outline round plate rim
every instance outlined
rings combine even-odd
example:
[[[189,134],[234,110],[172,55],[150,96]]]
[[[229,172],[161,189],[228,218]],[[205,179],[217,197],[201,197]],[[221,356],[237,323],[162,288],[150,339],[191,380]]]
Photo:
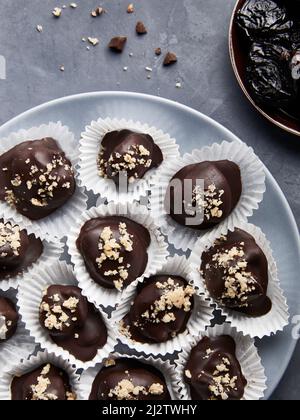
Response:
[[[28,118],[33,114],[37,113],[50,107],[54,107],[69,102],[92,98],[102,98],[106,96],[117,97],[129,97],[134,99],[147,100],[174,107],[180,111],[189,113],[203,120],[224,132],[231,138],[234,140],[241,141],[239,138],[223,125],[210,117],[186,105],[176,102],[172,100],[152,95],[141,93],[122,91],[93,91],[95,92],[90,92],[75,94],[48,101],[19,114],[0,126],[0,137],[3,130],[8,130],[20,120]],[[297,249],[300,261],[300,239],[298,231],[298,227],[294,216],[290,206],[281,188],[267,167],[264,164],[267,179],[278,195],[280,200],[288,215],[293,231],[295,243],[297,243]],[[278,374],[273,386],[267,390],[267,398],[271,396],[271,395],[277,387],[285,372],[291,359],[298,341],[293,340],[289,346],[289,350],[281,362],[281,367],[277,370]]]

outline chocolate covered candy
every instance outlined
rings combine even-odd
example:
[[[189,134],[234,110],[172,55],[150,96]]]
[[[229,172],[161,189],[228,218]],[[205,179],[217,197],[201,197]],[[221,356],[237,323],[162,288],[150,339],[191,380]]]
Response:
[[[70,161],[66,158],[65,154],[54,139],[50,138],[44,138],[40,140],[26,141],[14,147],[7,152],[0,156],[0,200],[5,201],[16,209],[21,214],[32,220],[39,220],[49,215],[62,206],[71,198],[75,191],[76,186],[73,169]]]
[[[11,300],[1,296],[0,299],[0,343],[8,340],[16,333],[19,317],[16,308],[15,304]]]
[[[151,239],[150,234],[147,229],[135,222],[125,217],[117,216],[94,218],[85,223],[77,240],[77,247],[83,258],[88,272],[94,281],[104,288],[121,290],[142,275],[146,268],[148,261],[148,257],[147,250],[150,245]]]

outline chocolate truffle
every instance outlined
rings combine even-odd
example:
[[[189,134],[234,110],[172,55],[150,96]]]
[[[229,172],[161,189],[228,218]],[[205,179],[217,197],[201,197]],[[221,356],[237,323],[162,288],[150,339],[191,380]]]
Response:
[[[120,359],[116,360],[111,360],[107,362],[106,367],[102,368],[94,380],[91,393],[89,399],[92,400],[147,400],[151,401],[160,400],[171,400],[170,395],[163,375],[155,368],[151,366],[132,359]]]
[[[190,387],[192,400],[240,400],[244,397],[244,392],[247,382],[243,375],[238,359],[236,357],[236,345],[234,340],[229,336],[222,336],[210,338],[208,337],[203,338],[192,350],[188,361],[185,368],[184,377],[185,381]]]
[[[146,268],[148,261],[148,257],[147,250],[150,245],[151,241],[150,233],[147,229],[126,217],[116,216],[111,217],[101,217],[92,219],[85,223],[81,230],[80,235],[77,240],[77,247],[83,258],[88,272],[94,281],[104,288],[121,290],[142,275]]]
[[[76,400],[76,396],[72,391],[67,373],[64,371],[49,363],[41,366],[38,368],[21,376],[15,376],[12,381],[11,388],[11,400]]]
[[[43,251],[43,244],[41,240],[37,238],[33,234],[29,235],[27,234],[26,230],[21,230],[18,225],[14,225],[10,222],[5,222],[0,218],[0,281],[9,277],[13,277],[21,273],[27,268],[39,259]]]
[[[44,138],[40,140],[26,141],[14,147],[7,152],[0,156],[0,200],[5,201],[16,209],[21,214],[32,220],[39,220],[49,215],[62,206],[71,198],[74,193],[76,187],[74,175],[71,163],[66,157],[65,154],[54,139],[50,138]]]
[[[202,255],[202,263],[201,268],[207,289],[211,296],[221,305],[252,317],[257,317],[265,315],[271,310],[272,304],[270,300],[267,296],[268,282],[268,262],[265,255],[252,236],[246,232],[240,229],[235,229],[234,232],[229,232],[227,236],[223,236],[216,240],[215,244]]]
[[[203,230],[211,228],[217,225],[226,219],[236,206],[241,196],[242,188],[240,168],[234,163],[227,160],[221,161],[205,161],[200,163],[189,165],[180,170],[172,179],[167,191],[166,198],[166,209],[170,212],[170,216],[179,224],[185,226],[195,229]],[[204,180],[204,191],[198,183]]]
[[[90,302],[81,294],[81,290],[77,287],[73,286],[52,285],[47,288],[43,297],[40,307],[40,324],[49,334],[52,340],[59,346],[68,351],[76,358],[84,362],[94,359],[99,349],[103,348],[107,341],[107,329],[100,314]]]
[[[99,176],[111,179],[119,186],[120,177],[127,175],[128,183],[132,183],[139,179],[143,178],[146,173],[151,169],[159,167],[163,160],[163,155],[161,150],[154,142],[153,138],[147,134],[134,132],[129,130],[108,132],[104,137],[102,141],[100,153],[98,158]]]
[[[0,343],[8,340],[16,333],[19,317],[17,312],[16,307],[12,301],[4,297],[0,297]]]
[[[173,338],[177,335],[185,331],[187,323],[190,317],[194,302],[193,296],[196,290],[184,279],[177,276],[159,275],[161,276],[154,276],[138,285],[136,296],[128,314],[121,323],[121,332],[134,341],[145,343],[160,343],[165,342]]]

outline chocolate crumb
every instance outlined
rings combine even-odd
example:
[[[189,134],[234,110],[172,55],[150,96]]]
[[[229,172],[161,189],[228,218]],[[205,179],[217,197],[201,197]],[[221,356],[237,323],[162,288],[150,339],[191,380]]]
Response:
[[[162,53],[162,51],[160,47],[159,47],[155,49],[155,55],[160,56]]]
[[[134,10],[134,5],[131,3],[130,3],[127,8],[127,13],[134,13],[135,9]]]
[[[105,14],[105,10],[104,8],[99,6],[100,7],[95,8],[91,13],[92,18],[93,17],[96,17],[101,16],[104,12]]]
[[[168,52],[165,57],[164,62],[163,61],[164,66],[168,66],[176,63],[177,61],[177,57],[175,53],[169,52]]]
[[[147,34],[147,30],[143,22],[142,21],[138,21],[136,25],[136,33],[139,35]]]
[[[114,51],[117,52],[121,53],[123,50],[127,41],[127,37],[123,36],[119,36],[112,38],[109,44],[108,45],[109,48]]]

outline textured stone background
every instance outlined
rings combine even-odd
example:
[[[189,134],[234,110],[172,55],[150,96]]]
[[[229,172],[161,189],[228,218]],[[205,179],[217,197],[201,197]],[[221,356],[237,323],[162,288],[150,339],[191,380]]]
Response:
[[[5,57],[7,64],[7,80],[0,80],[0,124],[5,122],[23,111],[49,100],[67,95],[89,91],[104,90],[121,90],[142,92],[162,96],[188,105],[212,117],[227,127],[253,147],[276,178],[291,205],[298,222],[300,224],[300,180],[299,163],[300,139],[290,136],[269,124],[253,110],[238,88],[230,64],[227,45],[229,19],[236,0],[133,0],[136,10],[135,14],[126,14],[127,0],[77,0],[78,9],[65,9],[61,18],[57,20],[50,15],[53,7],[61,5],[58,0],[2,0],[0,7],[1,14],[0,37],[0,54]],[[273,398],[279,399],[300,399],[300,346],[297,351],[289,368]],[[162,57],[156,59],[153,52],[157,46],[175,51],[180,59],[176,66],[166,69],[161,66]],[[129,41],[125,51],[121,56],[112,54],[105,47],[111,37],[118,34],[129,35]],[[136,19],[143,19],[150,32],[144,37],[137,37],[134,32]],[[100,39],[100,44],[88,51],[80,38],[94,35]],[[107,8],[108,14],[93,20],[88,13],[99,4]],[[152,66],[153,72],[149,81],[144,66]],[[45,29],[41,35],[35,28],[39,23]],[[175,84],[179,81],[183,84],[181,89],[176,89]],[[59,70],[61,65],[65,65],[65,73]],[[128,72],[123,71],[124,66],[128,66]],[[131,51],[135,56],[129,57]]]

